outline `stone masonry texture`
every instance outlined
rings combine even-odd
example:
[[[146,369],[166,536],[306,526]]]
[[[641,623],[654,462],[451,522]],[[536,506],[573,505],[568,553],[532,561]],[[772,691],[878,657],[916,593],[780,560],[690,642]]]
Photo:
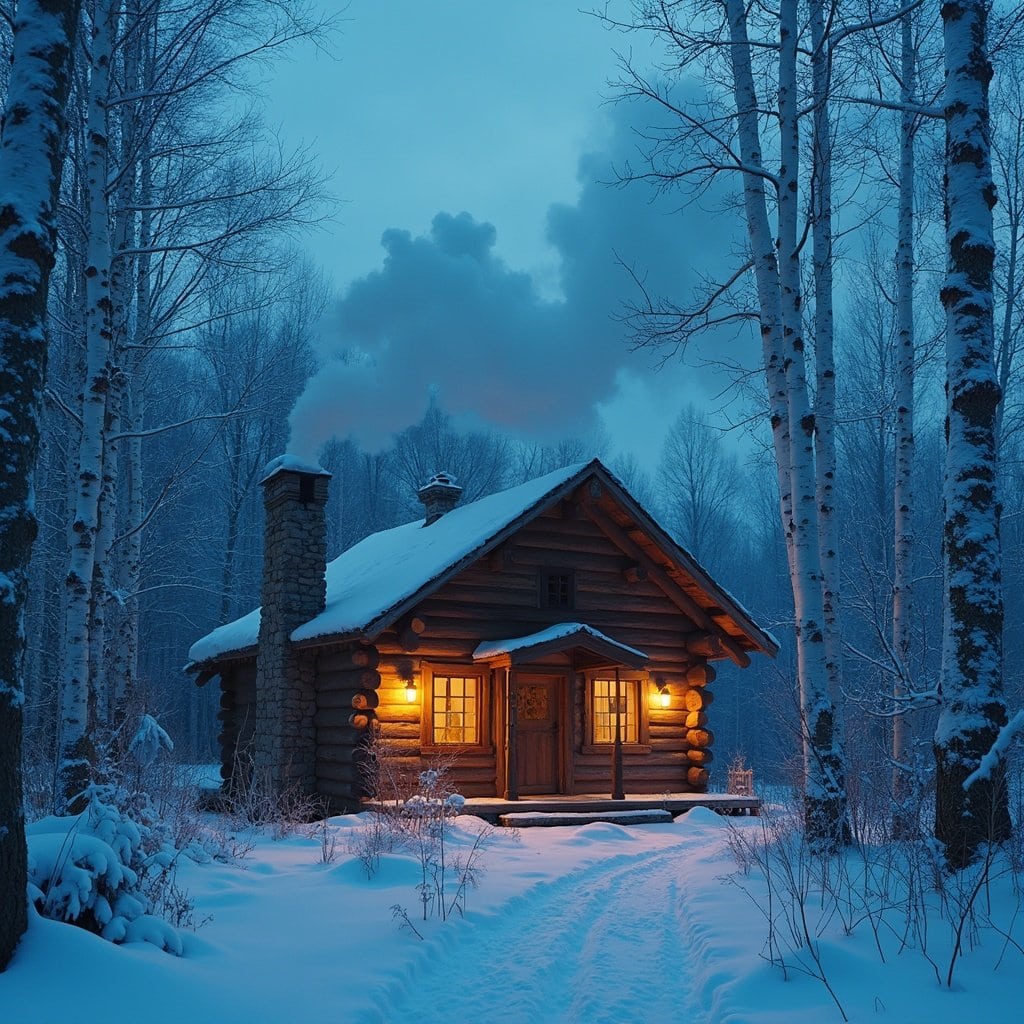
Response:
[[[257,659],[256,731],[253,758],[258,781],[276,795],[295,790],[307,795],[315,792],[315,695],[314,660],[296,653],[289,639],[292,631],[318,614],[325,605],[326,526],[325,515],[329,477],[281,469],[264,482],[265,530],[261,620]]]

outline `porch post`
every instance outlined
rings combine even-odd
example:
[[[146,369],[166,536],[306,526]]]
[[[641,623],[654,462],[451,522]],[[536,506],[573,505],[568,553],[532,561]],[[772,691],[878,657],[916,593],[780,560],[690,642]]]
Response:
[[[622,752],[621,723],[621,694],[620,671],[616,667],[615,672],[615,732],[612,753],[612,784],[611,799],[616,800],[624,800]]]
[[[510,667],[507,671],[507,719],[506,774],[504,799],[512,801],[519,799],[518,788],[517,743],[518,712],[517,703],[517,695],[518,685],[515,671]]]

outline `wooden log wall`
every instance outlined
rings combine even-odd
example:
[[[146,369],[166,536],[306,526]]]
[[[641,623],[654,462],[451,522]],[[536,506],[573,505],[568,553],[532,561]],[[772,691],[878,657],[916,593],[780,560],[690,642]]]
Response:
[[[694,624],[646,574],[635,571],[635,565],[580,508],[573,511],[571,503],[537,518],[518,532],[500,550],[500,557],[489,556],[452,579],[415,609],[416,625],[423,628],[412,636],[407,624],[384,635],[378,643],[385,663],[402,654],[418,659],[469,663],[479,640],[522,636],[565,620],[584,622],[650,655],[649,676],[665,678],[672,697],[672,707],[649,706],[649,753],[625,755],[624,776],[627,792],[703,791],[707,788],[713,736],[708,728],[710,700],[688,696],[714,678],[714,671],[699,653]],[[603,753],[584,753],[584,693],[574,692],[571,792],[602,792],[609,784],[609,762]],[[403,682],[382,669],[381,706],[377,709],[383,735],[404,743],[410,757],[415,756],[419,726],[409,721]],[[459,770],[465,795],[495,795],[497,764],[489,754],[460,758]],[[572,609],[542,607],[540,599],[540,574],[543,569],[571,570],[575,579],[575,605]],[[653,689],[644,684],[639,698],[650,703]],[[692,710],[704,717],[689,718]]]
[[[367,745],[376,728],[380,681],[378,651],[373,645],[349,644],[309,653],[316,658],[316,710],[314,716],[316,735],[316,790],[329,799],[334,810],[357,810],[369,784]]]
[[[255,732],[256,712],[256,662],[254,658],[229,663],[220,674],[221,678],[220,710],[217,717],[221,724],[219,739],[221,759],[221,776],[224,784],[229,787],[240,769],[251,765]]]
[[[710,749],[697,750],[695,744],[703,738],[693,735],[687,724],[689,713],[685,709],[685,696],[690,692],[680,680],[666,683],[672,703],[669,708],[662,708],[656,697],[658,691],[648,681],[640,684],[640,700],[647,703],[647,731],[635,753],[628,744],[623,747],[623,775],[625,791],[629,793],[702,792],[707,789],[708,773],[692,773],[695,765],[702,767],[710,763],[712,756]],[[611,781],[610,748],[586,748],[586,703],[589,698],[588,688],[578,679],[574,695],[574,776],[572,792],[579,794],[608,792]],[[679,670],[674,678],[681,679],[684,673]]]
[[[405,789],[404,797],[415,792],[419,772],[431,766],[439,765],[445,769],[447,782],[464,796],[494,796],[496,789],[496,740],[492,723],[488,722],[484,745],[480,752],[460,752],[456,755],[443,752],[422,752],[421,702],[428,697],[423,691],[423,679],[417,679],[418,690],[415,702],[410,704],[406,697],[406,681],[401,677],[398,662],[409,657],[404,646],[397,639],[392,644],[384,640],[380,645],[381,653],[379,703],[377,710],[380,740],[398,769],[398,776],[391,784]],[[491,717],[494,712],[494,691],[488,671],[484,670],[485,686],[488,690],[487,711]],[[451,661],[453,652],[443,646],[444,657],[433,656],[435,661]],[[435,638],[431,648],[436,651],[438,646]],[[416,659],[420,658],[422,651],[416,651]],[[468,663],[467,669],[479,668]]]
[[[683,638],[694,626],[649,578],[628,582],[625,571],[633,564],[584,514],[568,519],[553,511],[522,528],[511,541],[501,568],[495,571],[488,559],[462,572],[419,606],[416,613],[426,622],[426,632],[419,638],[418,657],[432,656],[435,652],[468,658],[481,637],[498,639],[523,635],[545,628],[554,622],[578,619],[648,653],[654,666],[672,667],[678,672],[698,659],[687,651]],[[545,568],[571,570],[575,575],[576,603],[573,609],[541,608],[538,596],[540,571]]]

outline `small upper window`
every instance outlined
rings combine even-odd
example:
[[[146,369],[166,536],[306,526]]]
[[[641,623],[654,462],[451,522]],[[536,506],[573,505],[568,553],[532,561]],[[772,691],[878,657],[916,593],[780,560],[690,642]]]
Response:
[[[541,582],[541,606],[552,608],[573,608],[575,604],[575,585],[574,574],[568,570],[543,570]]]

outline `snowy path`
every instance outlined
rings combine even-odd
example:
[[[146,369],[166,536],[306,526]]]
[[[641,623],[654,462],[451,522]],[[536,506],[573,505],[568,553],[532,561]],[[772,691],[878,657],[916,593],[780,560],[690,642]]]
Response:
[[[699,1024],[708,1017],[693,1005],[678,887],[683,852],[678,846],[665,850],[621,855],[581,869],[550,884],[540,885],[507,905],[501,916],[481,922],[438,950],[382,996],[379,1012],[360,1019],[366,1023],[409,1024],[436,1021],[538,1024],[573,1022],[584,1024],[661,1024],[681,1020]]]

